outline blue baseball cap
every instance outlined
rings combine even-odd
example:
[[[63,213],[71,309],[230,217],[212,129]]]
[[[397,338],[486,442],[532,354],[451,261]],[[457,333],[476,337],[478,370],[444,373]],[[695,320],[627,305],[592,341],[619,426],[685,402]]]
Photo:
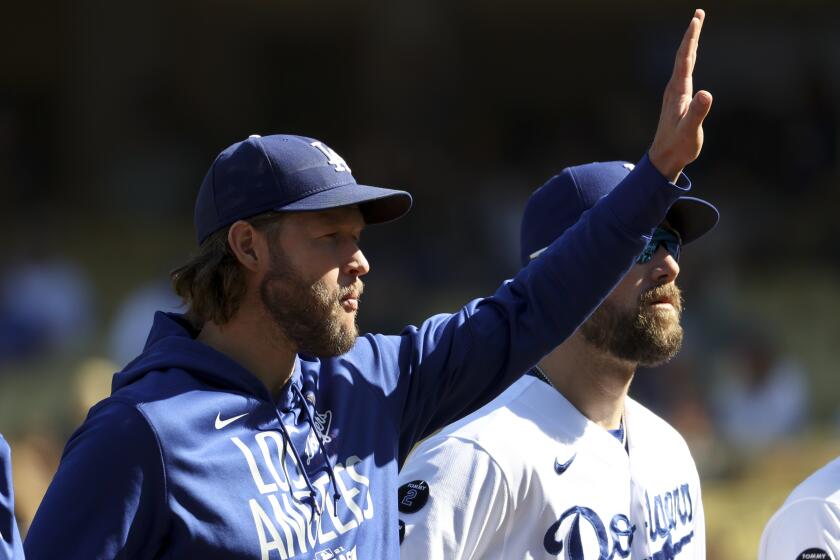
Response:
[[[533,193],[528,200],[521,222],[521,246],[520,257],[523,266],[561,235],[564,231],[576,223],[582,214],[622,181],[635,166],[631,163],[620,161],[598,162],[565,168]],[[678,199],[670,208],[666,216],[669,223],[680,235],[683,244],[694,241],[712,229],[718,222],[719,212],[712,204],[702,199],[686,196]]]
[[[325,144],[313,138],[291,135],[253,136],[229,146],[217,156],[204,178],[197,197],[194,217],[198,244],[202,243],[211,234],[239,220],[270,211],[315,211],[354,205],[358,205],[366,224],[375,224],[394,220],[408,212],[412,204],[412,197],[408,192],[358,184],[345,160]]]

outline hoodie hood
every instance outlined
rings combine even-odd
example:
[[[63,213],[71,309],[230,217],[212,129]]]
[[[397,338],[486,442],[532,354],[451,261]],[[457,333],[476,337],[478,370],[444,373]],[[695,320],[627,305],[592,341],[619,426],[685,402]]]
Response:
[[[226,355],[197,340],[197,334],[184,315],[157,311],[155,315],[153,325],[142,353],[114,376],[112,383],[112,393],[139,381],[151,372],[175,369],[183,370],[206,385],[223,390],[241,392],[267,400],[273,401],[268,389],[256,376]],[[293,386],[302,387],[300,361],[296,358],[291,382],[286,384],[276,401],[278,408],[287,410],[292,407],[294,399]]]
[[[182,370],[204,387],[216,389],[221,393],[240,393],[257,398],[270,406],[277,421],[277,428],[288,443],[291,453],[309,492],[306,500],[311,506],[312,515],[320,514],[323,509],[298,449],[305,450],[309,461],[317,451],[322,452],[333,493],[333,499],[337,502],[340,496],[332,464],[327,455],[322,437],[318,431],[311,409],[315,404],[314,380],[303,386],[299,360],[296,356],[291,380],[286,383],[277,399],[273,399],[267,387],[249,371],[224,354],[197,340],[197,334],[184,315],[160,312],[156,312],[153,325],[142,353],[121,372],[115,375],[112,384],[112,394],[140,383],[149,375],[149,386],[153,392],[168,392],[174,388],[181,392],[185,391],[178,381],[179,376],[166,375],[167,371]],[[295,440],[289,432],[286,422],[302,435]],[[311,449],[307,442],[310,429],[317,449]],[[225,425],[217,415],[216,431]],[[308,402],[305,394],[312,394]]]

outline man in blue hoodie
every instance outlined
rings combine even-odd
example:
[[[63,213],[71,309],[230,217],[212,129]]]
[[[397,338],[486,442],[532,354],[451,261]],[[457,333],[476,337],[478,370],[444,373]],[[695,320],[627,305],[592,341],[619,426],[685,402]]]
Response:
[[[355,318],[369,265],[358,245],[364,225],[394,220],[411,207],[408,192],[357,185],[345,160],[319,140],[291,135],[253,136],[226,149],[214,161],[199,190],[195,215],[199,249],[195,257],[174,273],[174,285],[189,307],[187,315],[158,314],[143,353],[114,378],[112,395],[94,407],[67,445],[58,470],[32,525],[25,544],[29,558],[262,558],[369,559],[398,558],[397,472],[411,447],[423,437],[488,402],[576,329],[629,269],[672,204],[690,188],[680,170],[698,156],[702,143],[702,123],[712,103],[707,91],[693,95],[692,72],[703,13],[698,11],[687,30],[664,99],[660,121],[652,147],[630,174],[537,259],[489,297],[472,301],[456,313],[435,316],[396,335],[357,335]]]

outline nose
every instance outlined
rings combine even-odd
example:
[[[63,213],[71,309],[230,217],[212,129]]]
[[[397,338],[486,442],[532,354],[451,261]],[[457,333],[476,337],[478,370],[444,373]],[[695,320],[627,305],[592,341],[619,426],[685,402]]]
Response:
[[[366,258],[361,250],[357,248],[347,263],[344,272],[349,275],[360,277],[365,275],[370,271],[370,266]]]
[[[652,278],[656,284],[664,284],[675,281],[679,273],[680,269],[678,262],[665,248],[660,246],[657,250],[650,262],[651,268],[651,274]]]

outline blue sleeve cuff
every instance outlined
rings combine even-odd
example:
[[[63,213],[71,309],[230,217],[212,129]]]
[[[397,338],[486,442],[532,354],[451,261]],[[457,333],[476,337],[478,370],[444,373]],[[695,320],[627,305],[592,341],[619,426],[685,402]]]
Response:
[[[652,227],[661,222],[675,201],[689,192],[691,188],[691,181],[683,172],[673,184],[661,174],[649,160],[649,156],[645,154],[628,176],[607,196],[611,198],[610,209],[626,231],[632,235],[649,235]],[[639,204],[640,199],[646,203]]]

